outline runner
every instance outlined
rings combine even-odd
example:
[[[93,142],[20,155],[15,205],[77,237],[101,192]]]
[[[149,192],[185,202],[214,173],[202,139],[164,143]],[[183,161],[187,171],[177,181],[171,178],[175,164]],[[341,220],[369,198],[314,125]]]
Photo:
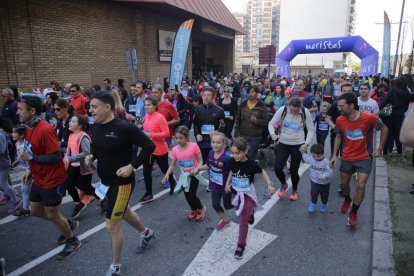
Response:
[[[258,204],[254,181],[254,175],[260,173],[267,185],[269,197],[270,197],[275,193],[275,189],[265,170],[256,162],[248,158],[248,142],[243,138],[237,138],[233,141],[231,149],[233,156],[233,158],[229,160],[230,172],[226,182],[225,191],[234,195],[232,203],[234,206],[238,206],[236,213],[240,218],[239,227],[239,232],[237,246],[234,254],[235,258],[241,259],[245,250],[248,231],[248,224],[254,224],[254,213],[264,208]]]
[[[30,215],[29,203],[29,199],[30,191],[32,184],[31,182],[22,182],[21,188],[22,202],[22,206],[12,214],[15,216],[22,217],[26,217]],[[25,142],[27,147],[27,140],[25,140],[25,136],[26,128],[24,125],[17,125],[13,127],[12,137],[16,145],[16,149],[18,153],[24,150]],[[19,164],[24,170],[26,175],[29,170],[29,165],[27,161],[21,160],[18,155],[13,165],[11,166],[13,167]]]
[[[73,200],[75,204],[71,217],[74,219],[79,217],[80,213],[87,207],[87,204],[83,203],[78,192],[77,187],[84,194],[95,197],[97,200],[101,200],[95,193],[94,189],[91,184],[93,173],[96,171],[94,166],[89,166],[85,164],[85,157],[90,154],[91,140],[88,134],[86,134],[88,124],[86,117],[78,115],[73,115],[69,124],[69,129],[72,133],[69,137],[67,149],[64,160],[65,167],[67,168],[68,177],[66,181],[66,188]],[[104,211],[104,202],[99,202],[102,209],[102,214]]]
[[[0,190],[4,193],[0,200],[0,205],[7,203],[9,203],[8,213],[12,213],[19,209],[22,203],[21,199],[17,198],[15,193],[9,182],[8,174],[11,168],[11,161],[9,149],[9,146],[13,146],[13,142],[10,140],[12,139],[9,133],[12,131],[11,122],[6,118],[0,115]]]
[[[65,243],[65,247],[58,255],[58,260],[66,259],[73,255],[77,249],[81,246],[81,241],[71,232],[79,225],[79,221],[66,220],[62,215],[60,209],[62,199],[63,185],[66,179],[66,173],[62,159],[59,143],[54,129],[46,122],[41,119],[42,104],[40,98],[31,96],[22,97],[18,105],[18,114],[21,122],[28,126],[25,136],[28,143],[24,150],[19,153],[19,158],[24,161],[28,161],[30,170],[25,175],[23,179],[23,183],[28,183],[32,177],[32,187],[30,193],[30,209],[32,215],[50,221],[56,225],[62,234],[58,239],[58,243]]]
[[[207,160],[207,164],[202,166],[198,171],[209,170],[209,188],[211,192],[212,205],[214,209],[221,218],[220,222],[216,226],[216,230],[219,231],[230,225],[230,221],[223,208],[221,205],[221,199],[223,199],[224,208],[228,210],[233,208],[231,197],[231,193],[226,193],[224,189],[224,185],[228,177],[230,169],[229,163],[231,156],[225,149],[225,140],[226,138],[224,134],[220,132],[213,132],[211,135],[211,139],[212,149],[209,154]]]
[[[121,227],[121,223],[123,219],[140,233],[140,241],[137,249],[137,253],[144,253],[148,247],[150,241],[154,238],[154,234],[153,230],[147,228],[142,224],[138,215],[132,211],[128,203],[135,184],[135,177],[134,168],[138,168],[146,160],[148,160],[155,147],[151,140],[141,131],[134,125],[114,117],[113,111],[115,107],[115,101],[110,91],[98,91],[92,95],[90,110],[94,119],[95,124],[92,137],[92,154],[87,156],[85,159],[87,165],[91,165],[94,159],[98,159],[98,174],[101,179],[96,188],[98,194],[102,198],[106,196],[107,200],[106,227],[111,236],[112,244],[112,262],[107,275],[117,275],[121,274],[123,269],[120,264],[120,258],[123,245],[123,232]],[[143,148],[138,156],[132,157],[133,144]]]
[[[225,118],[224,110],[214,104],[213,100],[215,95],[215,90],[211,87],[207,86],[202,89],[203,97],[203,104],[198,107],[195,112],[194,121],[194,136],[196,137],[197,143],[201,151],[204,162],[206,160],[207,156],[211,149],[210,133],[219,129],[220,124],[220,120],[224,120]]]
[[[156,98],[157,102],[157,106],[156,111],[164,116],[167,122],[169,130],[169,134],[168,138],[165,139],[169,147],[173,146],[172,145],[172,138],[174,134],[174,131],[175,127],[180,121],[178,113],[170,101],[164,99],[164,91],[161,85],[157,84],[156,84],[153,89],[153,96]]]
[[[250,160],[255,160],[256,155],[263,136],[264,131],[269,121],[269,117],[267,109],[264,103],[258,100],[258,95],[259,91],[257,86],[250,86],[248,90],[248,99],[240,104],[236,117],[234,131],[234,137],[243,137],[248,141],[249,145],[249,150],[248,155]]]
[[[347,92],[339,97],[337,103],[338,108],[342,115],[336,121],[336,130],[337,132],[334,147],[334,153],[331,158],[331,166],[333,167],[337,159],[337,154],[341,143],[344,145],[342,150],[340,171],[341,173],[341,180],[342,192],[345,198],[341,210],[342,213],[347,213],[351,204],[353,203],[348,219],[348,225],[354,228],[357,224],[357,212],[364,198],[365,187],[372,168],[373,140],[374,128],[381,129],[380,145],[373,156],[381,156],[385,144],[388,130],[380,121],[377,116],[366,112],[362,112],[358,110],[358,100],[356,96]],[[358,172],[357,179],[357,185],[352,202],[350,195],[350,180],[354,172]]]
[[[279,141],[277,148],[274,166],[275,173],[282,185],[278,192],[278,197],[284,197],[286,190],[288,187],[283,169],[284,166],[289,157],[291,157],[291,162],[290,169],[292,184],[292,193],[290,197],[290,201],[296,201],[298,198],[298,192],[299,176],[298,172],[302,156],[300,152],[306,152],[315,132],[311,114],[306,108],[302,107],[302,102],[300,98],[296,97],[291,99],[288,105],[278,110],[268,125],[268,129],[271,136],[274,141]],[[280,126],[279,135],[275,134],[275,126]],[[307,129],[307,135],[305,141],[305,126]]]
[[[197,144],[189,141],[189,129],[185,126],[181,126],[176,129],[175,136],[177,145],[172,150],[170,155],[171,163],[169,168],[162,181],[164,183],[168,180],[176,165],[177,161],[181,170],[181,174],[190,174],[190,179],[188,189],[184,189],[184,195],[192,211],[188,214],[188,220],[192,220],[194,219],[198,222],[202,221],[205,215],[206,207],[202,205],[200,200],[197,196],[197,191],[199,184],[199,180],[195,177],[196,173],[203,164],[203,160],[200,149]]]
[[[317,143],[322,145],[324,148],[327,135],[328,137],[329,131],[329,125],[326,121],[327,116],[327,112],[330,106],[329,102],[323,102],[321,109],[321,111],[317,113],[315,117],[314,122],[316,125],[316,137]]]
[[[156,161],[161,171],[165,174],[168,169],[168,153],[169,149],[165,139],[169,138],[169,132],[168,125],[164,116],[155,111],[157,104],[157,99],[153,96],[145,98],[145,107],[146,111],[145,120],[143,126],[144,133],[152,140],[156,147],[150,158],[143,163],[143,172],[146,190],[144,196],[139,200],[143,203],[153,201],[152,188],[152,173],[154,161]],[[173,194],[176,183],[173,174],[170,174],[168,179],[170,184],[170,195]]]
[[[232,97],[232,87],[230,86],[225,86],[223,90],[224,95],[222,99],[220,99],[219,106],[224,110],[225,118],[225,125],[224,132],[226,136],[228,139],[232,139],[232,133],[234,125],[235,118],[237,114],[238,108],[237,101],[233,98]]]
[[[375,115],[378,115],[379,109],[378,105],[376,101],[369,97],[369,88],[370,90],[369,84],[365,83],[361,84],[359,89],[360,95],[358,98],[358,102],[359,110],[363,112],[366,112],[371,113]]]

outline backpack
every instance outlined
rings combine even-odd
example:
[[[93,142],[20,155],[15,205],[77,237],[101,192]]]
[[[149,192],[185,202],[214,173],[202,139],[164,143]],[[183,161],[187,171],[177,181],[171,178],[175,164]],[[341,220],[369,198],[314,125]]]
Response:
[[[287,114],[287,106],[285,105],[282,113],[280,121],[276,124],[275,129],[276,132],[279,133],[280,133],[282,126],[284,120]],[[303,107],[301,107],[301,115],[304,128],[305,134],[307,133],[306,124],[306,115],[305,108]]]
[[[7,152],[11,161],[12,164],[16,159],[17,154],[17,150],[12,138],[11,135],[3,130],[0,130],[5,136],[6,137],[7,147]]]

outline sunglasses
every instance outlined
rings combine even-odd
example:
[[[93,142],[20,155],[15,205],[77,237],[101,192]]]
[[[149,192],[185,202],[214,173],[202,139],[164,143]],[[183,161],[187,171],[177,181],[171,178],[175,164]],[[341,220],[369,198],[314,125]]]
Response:
[[[226,92],[229,93],[231,92],[228,90],[223,91],[226,93]]]

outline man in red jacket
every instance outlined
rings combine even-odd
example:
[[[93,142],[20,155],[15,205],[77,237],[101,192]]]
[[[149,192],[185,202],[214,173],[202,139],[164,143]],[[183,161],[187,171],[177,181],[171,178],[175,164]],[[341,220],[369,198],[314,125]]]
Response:
[[[86,97],[82,95],[80,89],[80,85],[78,84],[72,84],[70,88],[71,98],[70,102],[73,107],[75,110],[76,114],[84,116],[86,116],[87,112],[85,105],[88,101]]]

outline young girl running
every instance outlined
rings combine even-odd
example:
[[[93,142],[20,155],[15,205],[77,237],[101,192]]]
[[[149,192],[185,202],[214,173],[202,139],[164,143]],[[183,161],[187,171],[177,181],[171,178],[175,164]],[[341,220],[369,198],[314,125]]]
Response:
[[[77,189],[78,188],[84,192],[85,194],[94,196],[96,199],[101,200],[95,193],[95,189],[91,186],[92,176],[95,171],[95,167],[86,165],[85,161],[85,157],[90,154],[91,140],[89,136],[85,132],[87,129],[88,123],[86,117],[79,115],[74,115],[69,122],[69,129],[72,133],[69,137],[66,155],[64,159],[65,166],[67,167],[68,175],[66,182],[66,187],[75,204],[75,206],[71,218],[77,218],[87,205],[82,202],[79,196]],[[103,208],[103,202],[100,200],[101,208]]]
[[[177,145],[172,150],[170,156],[171,160],[171,164],[162,181],[164,183],[168,180],[176,165],[177,161],[182,172],[190,173],[191,177],[189,192],[184,191],[185,197],[192,210],[188,216],[189,220],[203,221],[206,208],[202,205],[200,200],[197,196],[197,192],[199,181],[195,176],[196,173],[203,164],[203,160],[200,149],[197,144],[189,141],[189,129],[185,126],[179,126],[175,132],[175,138]]]
[[[21,186],[22,203],[22,207],[17,210],[13,213],[14,216],[25,217],[30,216],[29,201],[29,195],[32,184],[31,180],[27,182],[23,182]],[[28,142],[26,141],[25,136],[26,127],[23,125],[17,125],[13,127],[12,137],[15,142],[17,152],[19,153],[24,150],[24,148],[28,146]],[[20,159],[18,154],[16,160],[12,165],[13,166],[19,164],[24,170],[26,175],[29,169],[29,163]]]
[[[267,184],[269,196],[272,196],[276,191],[265,170],[255,161],[248,159],[247,155],[248,151],[248,143],[246,139],[242,138],[238,138],[233,141],[231,149],[233,157],[230,161],[230,173],[227,180],[225,190],[227,192],[232,192],[234,196],[232,203],[237,209],[236,213],[240,218],[238,244],[234,254],[236,258],[241,259],[243,255],[246,244],[246,240],[248,231],[248,224],[254,224],[254,212],[263,209],[258,203],[254,184],[254,175],[260,173]]]
[[[212,205],[214,209],[221,218],[220,222],[216,225],[216,229],[219,231],[230,225],[230,221],[225,212],[221,204],[221,200],[223,197],[223,204],[225,209],[228,210],[233,208],[231,200],[231,193],[225,193],[224,185],[228,177],[230,170],[229,163],[231,159],[230,153],[226,152],[224,149],[226,145],[225,141],[226,135],[220,132],[214,132],[210,135],[212,148],[207,157],[207,164],[202,166],[198,171],[209,170],[209,188],[211,192]]]

